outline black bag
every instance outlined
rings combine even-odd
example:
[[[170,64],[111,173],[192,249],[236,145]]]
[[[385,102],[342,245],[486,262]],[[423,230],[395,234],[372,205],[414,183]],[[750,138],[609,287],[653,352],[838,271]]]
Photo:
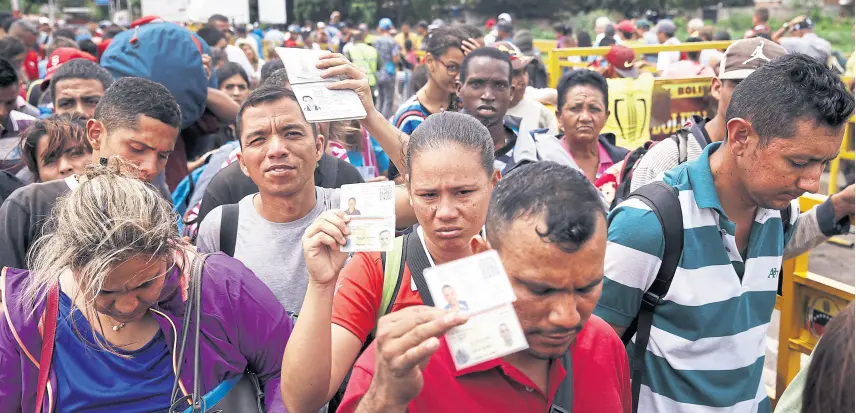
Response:
[[[240,379],[228,392],[225,396],[214,405],[206,407],[200,387],[200,356],[199,352],[201,311],[201,294],[202,272],[207,255],[199,255],[193,261],[188,282],[188,293],[183,320],[183,325],[180,340],[178,358],[181,362],[177,366],[171,398],[172,402],[169,412],[174,413],[182,412],[187,409],[186,403],[190,403],[191,413],[218,412],[229,413],[233,412],[250,413],[255,412],[264,413],[264,394],[257,376],[252,372],[246,371]],[[189,335],[191,320],[195,323],[192,339],[194,343],[194,353],[193,357],[194,377],[192,393],[179,397],[179,382]]]
[[[669,185],[661,181],[655,181],[639,188],[631,194],[629,198],[637,198],[650,207],[657,217],[663,230],[665,247],[663,259],[655,280],[649,289],[644,292],[641,305],[636,317],[622,335],[622,340],[626,346],[635,334],[636,338],[632,354],[633,368],[631,373],[632,413],[638,412],[639,393],[641,388],[641,379],[644,374],[645,368],[644,358],[649,340],[655,307],[660,303],[662,299],[668,292],[681,256],[683,248],[683,229],[682,211],[677,191]]]

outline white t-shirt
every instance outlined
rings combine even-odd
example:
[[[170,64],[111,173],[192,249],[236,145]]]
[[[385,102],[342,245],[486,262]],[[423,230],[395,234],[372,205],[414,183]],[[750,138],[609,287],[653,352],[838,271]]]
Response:
[[[664,71],[672,64],[680,61],[680,52],[676,51],[671,52],[661,52],[658,54],[657,63],[656,67],[657,71]],[[662,44],[664,45],[677,45],[682,43],[676,38],[672,37]]]

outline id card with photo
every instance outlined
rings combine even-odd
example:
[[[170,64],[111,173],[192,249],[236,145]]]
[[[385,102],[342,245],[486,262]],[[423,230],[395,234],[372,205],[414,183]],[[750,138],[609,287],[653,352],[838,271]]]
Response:
[[[343,252],[391,251],[395,234],[395,184],[391,181],[384,182],[345,185],[341,187],[341,195],[340,208],[351,217],[347,227],[351,233],[347,238],[347,242],[342,248]]]
[[[508,303],[502,306],[471,317],[466,324],[451,329],[445,336],[454,363],[457,370],[463,369],[527,349],[529,346],[512,304]]]
[[[496,251],[492,250],[423,270],[428,287],[435,306],[451,311],[457,311],[475,314],[489,310],[515,301],[516,297],[504,268]]]

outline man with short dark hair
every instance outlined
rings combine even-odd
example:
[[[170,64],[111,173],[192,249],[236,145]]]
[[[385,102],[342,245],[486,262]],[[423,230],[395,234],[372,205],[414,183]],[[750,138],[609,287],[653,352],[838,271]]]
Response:
[[[495,168],[506,174],[517,165],[540,160],[551,160],[577,168],[576,165],[554,137],[536,130],[535,125],[529,125],[519,118],[506,115],[514,90],[512,83],[513,67],[510,54],[494,47],[485,47],[474,50],[465,57],[460,69],[460,78],[457,89],[457,95],[463,106],[462,111],[474,117],[487,127],[493,139],[495,148]]]
[[[87,121],[88,140],[93,149],[92,162],[118,155],[139,167],[142,179],[151,182],[164,168],[177,140],[181,119],[180,109],[172,95],[160,84],[142,78],[122,78],[114,83],[99,101],[94,113],[94,118]],[[65,179],[28,185],[14,192],[0,207],[0,265],[26,269],[26,254],[41,233],[43,224],[49,216],[56,199],[78,185],[77,177],[69,177]]]
[[[227,42],[231,36],[231,24],[229,20],[226,16],[219,14],[215,14],[210,16],[207,22],[207,26],[212,27],[221,32],[226,38]]]
[[[266,84],[268,79],[273,75],[282,71],[284,74],[284,64],[280,58],[276,57],[266,62],[262,67],[260,73],[260,82],[262,85]],[[278,82],[279,85],[283,86],[286,84],[282,82]]]
[[[13,173],[19,171],[21,164],[20,138],[26,128],[30,126],[36,119],[29,115],[18,111],[19,104],[20,82],[17,68],[8,60],[0,59],[0,128],[0,170],[8,170]]]
[[[803,221],[793,200],[806,192],[817,193],[825,164],[838,156],[845,126],[854,109],[854,100],[837,75],[810,57],[798,54],[783,56],[756,69],[735,88],[726,112],[724,141],[708,145],[699,158],[669,171],[661,180],[675,191],[682,218],[682,250],[666,250],[666,241],[659,217],[665,205],[652,201],[660,213],[639,199],[629,198],[610,213],[603,293],[594,312],[622,335],[640,311],[644,299],[646,309],[652,309],[652,321],[643,360],[633,360],[634,369],[642,363],[639,377],[631,379],[638,384],[638,412],[694,412],[710,409],[734,412],[771,412],[771,407],[762,378],[766,336],[776,300],[784,249],[799,226],[812,224]],[[849,232],[849,218],[854,212],[854,194],[852,186],[817,208],[818,221],[826,236]],[[666,294],[650,292],[666,256],[679,258]],[[780,210],[790,208],[790,224],[786,230]],[[634,355],[635,343],[627,349]]]
[[[27,47],[27,54],[23,62],[22,70],[28,81],[33,81],[39,79],[38,68],[38,54],[35,48],[38,42],[39,34],[38,28],[30,22],[23,19],[18,19],[11,24],[8,35],[19,39]]]
[[[415,306],[390,313],[379,320],[375,340],[356,362],[339,412],[549,412],[556,408],[555,394],[571,385],[573,401],[562,409],[575,412],[630,412],[628,357],[621,342],[604,321],[592,314],[601,292],[607,233],[605,211],[598,192],[579,171],[550,162],[541,162],[521,167],[499,181],[493,193],[487,215],[485,235],[477,235],[469,242],[474,253],[495,249],[499,255],[517,298],[513,306],[528,344],[528,349],[457,371],[444,336],[450,329],[465,322],[465,318],[442,308]],[[515,340],[507,337],[500,324],[499,335],[507,342]],[[560,359],[569,353],[571,362],[567,364]]]
[[[58,49],[50,57],[48,73],[42,85],[42,89],[49,87],[55,114],[77,113],[87,119],[94,117],[97,105],[113,82],[113,77],[108,71],[97,64],[94,57],[78,50],[77,49]]]

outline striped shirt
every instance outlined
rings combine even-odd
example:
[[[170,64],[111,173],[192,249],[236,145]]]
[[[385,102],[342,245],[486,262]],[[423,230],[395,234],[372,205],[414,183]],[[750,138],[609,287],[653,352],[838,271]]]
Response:
[[[792,203],[792,228],[784,234],[779,211],[758,208],[752,225],[745,261],[738,250],[735,238],[736,225],[725,216],[715,188],[708,157],[719,148],[720,142],[708,146],[698,160],[688,162],[666,173],[663,180],[678,190],[683,215],[684,247],[672,284],[662,303],[656,307],[645,358],[646,370],[642,378],[639,407],[639,412],[722,412],[737,413],[771,412],[771,406],[761,379],[764,363],[766,335],[775,303],[783,249],[797,223],[798,214],[796,203]],[[603,292],[594,313],[615,326],[628,327],[638,310],[644,292],[652,285],[664,254],[664,238],[656,215],[639,199],[629,199],[610,212]],[[632,343],[627,347],[632,359]]]
[[[396,128],[409,135],[432,113],[418,101],[416,94],[400,105],[400,106],[393,118],[392,123]]]

